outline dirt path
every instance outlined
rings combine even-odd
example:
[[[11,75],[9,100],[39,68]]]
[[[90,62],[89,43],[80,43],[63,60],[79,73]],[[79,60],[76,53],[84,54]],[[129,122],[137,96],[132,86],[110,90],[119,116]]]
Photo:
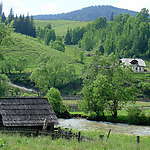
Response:
[[[29,89],[15,84],[11,83],[9,84],[13,87],[16,87],[22,90],[29,91],[29,92],[38,93],[33,89]]]

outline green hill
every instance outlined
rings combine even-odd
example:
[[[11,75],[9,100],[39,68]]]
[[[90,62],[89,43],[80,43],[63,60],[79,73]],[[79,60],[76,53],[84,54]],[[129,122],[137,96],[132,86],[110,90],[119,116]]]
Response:
[[[83,67],[83,64],[78,63],[77,60],[79,59],[81,51],[80,49],[77,49],[72,46],[66,46],[66,48],[65,52],[61,52],[53,49],[48,46],[45,45],[38,42],[36,38],[33,38],[22,34],[16,33],[12,33],[11,38],[12,36],[12,41],[10,45],[1,47],[1,48],[0,52],[6,57],[10,55],[11,56],[15,59],[16,59],[21,56],[23,56],[27,59],[28,63],[27,69],[24,71],[33,71],[35,68],[37,64],[36,63],[37,60],[42,53],[45,53],[53,58],[60,60],[64,60],[66,64],[74,64],[76,69],[76,72],[80,74]]]
[[[111,13],[113,12],[114,14],[114,16],[121,14],[119,13],[123,14],[127,13],[133,16],[136,16],[137,12],[128,10],[126,9],[117,8],[112,6],[106,5],[100,5],[98,6],[92,6],[77,10],[66,13],[51,15],[52,14],[42,15],[38,15],[34,16],[34,19],[45,20],[64,20],[81,21],[94,21],[96,18],[101,17],[106,17],[107,20],[110,20]]]

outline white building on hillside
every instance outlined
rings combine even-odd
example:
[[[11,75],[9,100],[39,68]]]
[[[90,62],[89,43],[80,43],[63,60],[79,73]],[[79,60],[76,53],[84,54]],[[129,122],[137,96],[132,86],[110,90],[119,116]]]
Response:
[[[144,72],[144,67],[146,67],[146,65],[144,61],[144,60],[136,58],[122,58],[121,60],[120,58],[120,63],[125,63],[123,64],[127,66],[131,65],[133,71],[138,72]]]

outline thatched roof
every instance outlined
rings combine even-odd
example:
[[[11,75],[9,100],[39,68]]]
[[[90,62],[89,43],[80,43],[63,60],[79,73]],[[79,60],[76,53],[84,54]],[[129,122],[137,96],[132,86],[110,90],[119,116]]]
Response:
[[[48,99],[40,98],[0,98],[0,114],[2,118],[3,127],[4,126],[43,126],[43,122],[46,117],[48,121],[48,125],[52,123],[57,124],[57,118],[51,106],[47,100]]]
[[[127,66],[135,63],[135,60],[137,62],[138,66],[145,67],[146,65],[144,61],[144,60],[137,58],[122,58],[120,61],[120,62],[125,64]]]

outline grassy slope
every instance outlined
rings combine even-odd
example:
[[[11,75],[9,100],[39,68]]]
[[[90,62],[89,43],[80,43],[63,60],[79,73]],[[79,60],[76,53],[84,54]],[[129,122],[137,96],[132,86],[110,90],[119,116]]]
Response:
[[[43,28],[44,27],[48,24],[51,24],[52,28],[55,30],[57,37],[58,35],[60,36],[64,36],[66,33],[68,28],[71,29],[72,29],[77,26],[80,27],[81,27],[85,26],[88,22],[73,21],[63,20],[34,20],[35,26],[37,27],[39,26]]]
[[[36,38],[28,37],[30,36],[23,35],[16,33],[12,33],[12,39],[13,43],[12,44],[8,46],[2,47],[2,49],[0,50],[4,55],[6,57],[9,55],[16,59],[20,56],[23,56],[27,58],[28,62],[28,66],[26,70],[27,71],[32,71],[35,69],[36,65],[36,61],[40,55],[40,54],[45,53],[56,59],[60,60],[64,60],[66,64],[74,64],[77,74],[80,74],[82,69],[84,65],[75,61],[75,59],[79,59],[81,51],[81,50],[75,48],[71,46],[66,46],[66,50],[64,53],[53,49],[48,46],[45,45],[38,42]],[[86,56],[86,53],[85,54]]]

